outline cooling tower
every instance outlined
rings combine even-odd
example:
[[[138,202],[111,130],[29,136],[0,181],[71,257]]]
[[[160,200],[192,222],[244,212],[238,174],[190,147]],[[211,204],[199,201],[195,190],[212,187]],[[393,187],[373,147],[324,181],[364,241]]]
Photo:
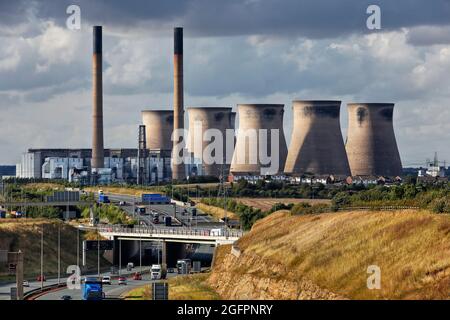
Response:
[[[348,103],[349,123],[347,138],[346,149],[352,175],[370,175],[393,176],[401,175],[402,171],[402,166],[393,127],[393,114],[394,104],[388,103]]]
[[[91,168],[104,168],[104,152],[103,129],[103,114],[102,107],[103,109],[102,78],[102,26],[94,26],[93,29],[93,78],[93,125],[92,148]]]
[[[173,113],[174,121],[173,126],[174,130],[179,130],[184,128],[184,110],[183,77],[183,29],[178,27],[179,28],[174,28],[174,115]],[[174,163],[174,158],[180,156],[175,154],[177,145],[183,142],[183,138],[173,139],[172,170],[172,180],[182,180],[186,178],[185,169],[185,163]]]
[[[238,104],[239,124],[238,133],[236,139],[236,144],[230,170],[234,174],[273,174],[283,171],[285,164],[287,153],[287,148],[283,128],[283,123],[284,105],[280,104]],[[278,138],[276,142],[279,151],[273,150],[271,140],[272,129],[278,129]],[[272,163],[266,159],[265,155],[274,157],[277,161]],[[267,170],[272,164],[272,168],[269,173]],[[266,131],[268,136],[263,136]]]
[[[340,126],[340,101],[293,101],[293,129],[285,168],[285,172],[299,174],[310,173],[318,175],[325,175],[329,174],[340,175],[350,175],[350,170]]]
[[[145,126],[146,130],[146,143],[148,149],[171,150],[173,146],[172,144],[171,137],[173,129],[173,111],[169,110],[145,110],[141,112],[142,114],[142,122]]]
[[[196,159],[202,159],[203,174],[213,176],[220,177],[222,170],[222,164],[225,164],[226,154],[226,129],[233,129],[231,106],[219,108],[215,107],[188,107],[189,127],[189,132],[187,142],[188,149]],[[212,163],[204,158],[204,154],[208,152],[207,146],[213,143],[216,140],[203,141],[204,134],[209,129],[217,129],[222,136],[223,140],[222,149],[223,157],[221,157],[217,154],[213,153],[211,156],[221,158],[213,163]],[[224,171],[228,171],[227,166],[224,166]]]

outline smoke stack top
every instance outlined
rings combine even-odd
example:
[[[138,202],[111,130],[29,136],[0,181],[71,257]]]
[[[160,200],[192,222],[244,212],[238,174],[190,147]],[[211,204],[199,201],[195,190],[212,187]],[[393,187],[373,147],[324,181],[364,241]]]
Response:
[[[94,26],[93,29],[93,53],[95,54],[100,53],[101,55],[102,51],[102,27],[100,26]]]
[[[177,27],[175,28],[174,29],[174,54],[176,55],[180,54],[181,56],[183,53],[183,28],[181,27]]]

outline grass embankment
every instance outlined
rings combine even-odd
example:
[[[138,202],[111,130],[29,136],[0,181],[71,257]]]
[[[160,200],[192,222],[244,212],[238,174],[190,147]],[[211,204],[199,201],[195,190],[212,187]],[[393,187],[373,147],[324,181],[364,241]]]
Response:
[[[69,265],[76,265],[77,259],[77,230],[70,225],[55,220],[39,219],[0,219],[0,249],[4,250],[15,251],[21,250],[24,254],[24,273],[26,278],[33,278],[40,273],[41,232],[44,230],[44,273],[47,277],[57,274],[58,266],[58,227],[60,227],[61,261],[61,274],[65,276],[65,271]],[[88,252],[87,257],[87,265],[90,270],[97,270],[97,256],[96,252]],[[6,269],[0,270],[0,279],[9,279]],[[106,260],[101,258],[101,268],[111,265]],[[80,230],[80,242],[85,238],[85,233]],[[80,243],[80,253],[82,247]],[[80,264],[81,262],[81,252],[80,254]]]
[[[96,193],[100,190],[103,190],[104,193],[120,194],[133,196],[140,197],[144,193],[163,193],[164,189],[163,187],[156,187],[158,186],[152,187],[141,188],[121,187],[115,187],[102,186],[98,187],[87,187],[83,189],[87,192],[92,192]]]
[[[168,279],[169,289],[169,300],[216,300],[221,298],[218,295],[206,282],[209,274],[197,274],[186,276],[180,276]],[[151,285],[147,285],[131,290],[122,296],[127,300],[151,300]]]
[[[280,203],[287,205],[293,203],[291,204],[304,203],[308,203],[312,205],[319,204],[330,204],[332,200],[326,199],[309,199],[287,198],[230,198],[245,205],[249,206],[266,211],[270,210],[275,204]]]
[[[256,222],[251,231],[238,241],[239,248],[245,253],[253,253],[265,260],[281,264],[301,277],[305,277],[323,288],[352,299],[448,299],[450,295],[450,214],[435,214],[421,210],[403,210],[392,212],[358,211],[296,216],[291,215],[288,211],[280,211]],[[369,290],[366,285],[368,276],[367,269],[371,265],[378,265],[381,270],[381,290]],[[242,267],[238,270],[230,270],[230,272],[246,272]]]
[[[235,213],[228,210],[226,211],[226,215],[225,214],[225,210],[222,208],[217,207],[204,204],[205,203],[196,202],[196,207],[203,212],[217,219],[221,219],[226,216],[228,217],[228,218],[233,220],[237,220],[239,219],[237,215]]]

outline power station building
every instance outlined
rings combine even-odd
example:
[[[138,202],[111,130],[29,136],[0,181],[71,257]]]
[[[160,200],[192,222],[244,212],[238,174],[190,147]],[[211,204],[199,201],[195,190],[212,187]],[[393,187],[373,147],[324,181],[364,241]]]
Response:
[[[236,114],[231,107],[188,107],[189,132],[186,137],[171,137],[175,130],[185,130],[184,115],[183,28],[174,28],[173,74],[174,84],[172,110],[142,110],[142,123],[139,127],[137,149],[104,149],[102,63],[102,26],[93,26],[92,81],[92,149],[30,149],[22,155],[21,161],[16,167],[16,176],[20,178],[51,179],[61,179],[91,183],[105,183],[118,182],[152,184],[174,180],[184,180],[187,176],[204,175],[217,177],[230,174],[238,179],[270,175],[275,179],[284,179],[284,174],[298,178],[307,174],[322,176],[328,175],[341,176],[381,176],[394,177],[402,175],[402,166],[393,128],[393,114],[394,104],[382,103],[348,103],[349,125],[346,143],[344,144],[340,124],[340,101],[308,100],[293,101],[293,128],[289,150],[286,144],[283,126],[284,104],[237,104],[239,124],[237,135],[228,133],[230,129],[235,130]],[[221,147],[210,153],[216,161],[206,160],[205,155],[218,145],[215,137],[211,136],[212,130],[222,136]],[[177,163],[178,147],[182,143],[185,163]]]
[[[60,179],[90,183],[91,181],[91,167],[92,153],[91,149],[29,149],[28,152],[24,153],[20,163],[16,165],[16,177],[21,178],[48,179]],[[104,158],[103,169],[107,169],[111,172],[104,181],[97,181],[97,183],[126,182],[131,183],[136,183],[138,163],[137,154],[137,149],[104,149]],[[147,173],[145,179],[146,183],[151,184],[155,184],[161,182],[169,181],[171,177],[170,162],[170,157],[162,157],[160,153],[150,151],[145,163]]]

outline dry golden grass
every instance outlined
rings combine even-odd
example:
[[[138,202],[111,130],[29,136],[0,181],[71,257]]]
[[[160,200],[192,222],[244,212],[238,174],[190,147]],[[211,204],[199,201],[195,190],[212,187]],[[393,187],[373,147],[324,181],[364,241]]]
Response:
[[[141,287],[135,288],[122,294],[120,298],[127,300],[151,300],[152,298],[152,294],[150,285],[146,285]]]
[[[169,300],[215,300],[220,299],[219,295],[206,283],[209,274],[203,273],[205,274],[194,274],[192,275],[175,277],[168,280],[169,286]]]
[[[239,240],[239,247],[245,251],[251,251],[265,258],[282,264],[311,280],[318,285],[334,292],[353,299],[448,299],[450,295],[450,215],[438,215],[424,211],[404,210],[393,212],[358,211],[302,216],[291,216],[288,211],[277,212],[255,223],[251,231]],[[367,270],[368,265],[378,265],[381,269],[381,290],[368,290],[366,283],[368,277]]]
[[[158,188],[148,190],[140,189],[136,189],[124,187],[109,187],[103,186],[105,187],[88,187],[83,190],[86,190],[84,191],[97,193],[99,190],[103,190],[105,192],[103,193],[121,194],[134,196],[139,197],[144,193],[161,193],[162,195],[162,192],[158,191]]]
[[[214,217],[218,219],[222,219],[225,215],[225,210],[222,208],[211,206],[198,202],[197,201],[196,206],[196,207],[203,212]],[[232,212],[227,210],[226,215],[229,219],[232,219],[237,220],[238,218],[236,214]]]
[[[322,203],[327,203],[325,204],[331,203],[331,200],[325,199],[307,199],[285,198],[230,198],[245,205],[249,206],[266,211],[270,210],[274,204],[279,203],[288,204],[292,203],[294,204],[304,202],[312,204],[310,205]]]
[[[63,185],[55,183],[39,182],[41,183],[29,183],[24,185],[23,188],[26,189],[38,189],[45,190],[50,189],[59,190],[63,190],[65,187]]]
[[[221,298],[218,295],[206,282],[209,274],[193,274],[186,276],[179,276],[168,279],[167,281],[169,285],[169,300],[216,300]],[[150,284],[136,288],[125,293],[121,296],[126,300],[151,300],[152,296]]]

